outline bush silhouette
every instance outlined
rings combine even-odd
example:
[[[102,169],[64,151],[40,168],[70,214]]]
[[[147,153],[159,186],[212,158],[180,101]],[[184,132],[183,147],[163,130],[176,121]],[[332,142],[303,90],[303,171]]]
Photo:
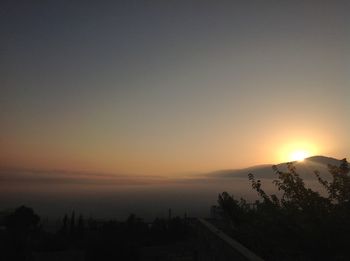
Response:
[[[25,206],[20,206],[22,207],[17,208],[13,213],[8,216],[7,217],[5,222],[7,229],[8,230],[12,233],[18,236],[19,235],[26,236],[38,229],[38,226],[40,219],[38,215],[34,213],[33,209],[29,208]]]
[[[327,192],[325,196],[307,187],[292,162],[287,164],[287,171],[283,172],[273,165],[276,178],[273,182],[281,194],[280,196],[267,194],[264,190],[260,180],[256,180],[253,174],[248,175],[253,189],[258,193],[260,200],[256,202],[255,208],[250,208],[244,200],[237,201],[226,192],[219,195],[218,202],[223,211],[224,220],[229,221],[225,223],[225,229],[235,237],[267,259],[272,260],[325,260],[349,260],[350,256],[348,249],[348,236],[350,232],[350,188],[349,165],[345,158],[339,166],[328,166],[332,179],[328,181],[321,178],[319,172],[314,172],[317,179]]]
[[[39,230],[39,223],[40,219],[39,216],[34,213],[33,209],[29,208],[25,206],[21,206],[10,213],[5,217],[5,233],[1,235],[0,244],[3,249],[1,252],[3,260],[25,260],[30,254],[30,240],[34,238]]]

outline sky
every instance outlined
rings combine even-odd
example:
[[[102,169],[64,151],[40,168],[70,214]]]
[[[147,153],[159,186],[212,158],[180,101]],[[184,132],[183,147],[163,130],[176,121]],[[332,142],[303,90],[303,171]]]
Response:
[[[350,101],[350,3],[346,1],[292,1],[102,1],[0,1],[0,166],[4,168],[49,169],[69,171],[85,171],[134,175],[175,175],[245,167],[260,164],[286,162],[295,151],[306,151],[308,155],[325,155],[338,158],[350,157],[349,121]]]

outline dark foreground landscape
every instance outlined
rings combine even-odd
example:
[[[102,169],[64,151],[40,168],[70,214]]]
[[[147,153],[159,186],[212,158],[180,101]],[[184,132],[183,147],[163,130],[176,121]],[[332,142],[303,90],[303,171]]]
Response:
[[[221,193],[218,198],[218,204],[211,207],[211,215],[205,219],[196,217],[173,216],[170,208],[167,217],[157,218],[150,222],[145,222],[142,218],[132,214],[125,220],[87,218],[74,211],[63,216],[58,222],[54,230],[47,229],[47,220],[38,216],[33,209],[23,206],[1,212],[0,233],[2,260],[206,260],[349,260],[350,256],[348,249],[350,228],[350,185],[349,166],[345,158],[337,166],[328,164],[329,178],[323,178],[318,171],[314,172],[315,177],[326,193],[321,193],[306,186],[294,163],[288,163],[286,170],[280,170],[277,166],[273,166],[275,178],[273,182],[279,192],[271,195],[264,191],[264,184],[252,174],[248,175],[252,188],[259,196],[259,200],[249,203],[243,199],[238,200],[226,192]]]

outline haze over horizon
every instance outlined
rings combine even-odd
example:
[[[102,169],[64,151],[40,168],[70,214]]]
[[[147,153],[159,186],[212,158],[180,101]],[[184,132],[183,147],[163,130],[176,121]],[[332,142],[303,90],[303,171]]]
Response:
[[[181,173],[208,172],[223,169],[241,168],[266,163],[278,163],[290,160],[295,151],[304,151],[308,156],[323,155],[339,158],[350,157],[350,124],[348,120],[350,89],[350,17],[350,3],[346,1],[249,1],[225,1],[213,3],[194,1],[119,1],[100,4],[59,1],[38,2],[30,1],[3,1],[0,5],[0,107],[0,166],[35,169],[59,169],[74,172],[83,171],[147,176],[160,175],[175,177]]]
[[[58,171],[25,170],[17,169],[0,169],[0,204],[3,209],[9,209],[24,204],[35,208],[41,215],[56,219],[68,212],[74,210],[86,216],[91,216],[97,218],[112,218],[125,219],[131,212],[152,221],[155,217],[165,217],[170,207],[174,214],[181,216],[185,213],[195,217],[207,216],[211,205],[215,204],[219,193],[226,191],[233,194],[237,198],[242,197],[253,203],[257,198],[257,193],[251,189],[251,184],[248,178],[248,173],[253,173],[255,177],[262,181],[264,190],[268,193],[278,193],[272,181],[277,178],[271,165],[263,165],[244,169],[219,171],[200,175],[178,175],[171,177],[140,175],[120,175],[97,173]],[[321,192],[324,191],[313,173],[316,169],[324,179],[329,180],[330,176],[327,169],[327,164],[339,165],[340,161],[333,158],[318,156],[294,163],[298,171],[307,186]],[[279,164],[278,168],[283,171],[287,169],[285,164]]]

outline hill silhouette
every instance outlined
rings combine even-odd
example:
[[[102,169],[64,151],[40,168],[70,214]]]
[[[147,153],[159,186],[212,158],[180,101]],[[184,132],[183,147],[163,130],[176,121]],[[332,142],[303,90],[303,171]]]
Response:
[[[331,157],[323,156],[319,155],[306,158],[302,161],[294,161],[295,166],[297,170],[301,175],[302,178],[307,180],[311,179],[315,179],[313,172],[316,170],[320,172],[321,176],[325,178],[329,177],[328,170],[328,164],[337,166],[340,164],[340,160]],[[233,178],[240,178],[247,177],[248,173],[253,173],[256,178],[272,179],[276,177],[272,169],[273,164],[266,164],[240,169],[226,170],[218,171],[210,173],[211,176]],[[287,162],[283,163],[277,164],[276,165],[280,170],[285,171],[287,170]]]

